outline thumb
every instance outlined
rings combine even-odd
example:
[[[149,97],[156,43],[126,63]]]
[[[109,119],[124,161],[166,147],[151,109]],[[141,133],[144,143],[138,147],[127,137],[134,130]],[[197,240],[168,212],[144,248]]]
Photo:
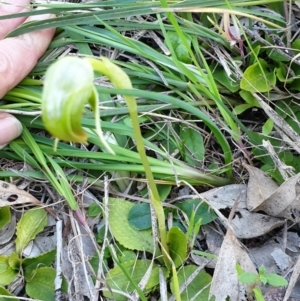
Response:
[[[5,113],[0,113],[0,149],[1,149],[12,140],[19,136],[22,132],[22,126],[19,120],[17,119],[13,116],[9,114]]]

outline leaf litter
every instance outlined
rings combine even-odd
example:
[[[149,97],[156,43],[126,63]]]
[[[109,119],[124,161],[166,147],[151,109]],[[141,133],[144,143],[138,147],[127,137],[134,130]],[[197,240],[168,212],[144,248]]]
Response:
[[[240,184],[226,186],[195,195],[188,195],[188,198],[194,198],[207,202],[210,206],[218,211],[219,219],[213,224],[202,226],[202,235],[206,242],[208,251],[218,256],[218,260],[211,267],[215,267],[210,294],[215,296],[217,300],[225,300],[228,295],[234,300],[246,300],[247,287],[239,283],[235,269],[235,263],[239,263],[244,270],[255,273],[258,267],[262,264],[266,266],[267,270],[284,275],[291,270],[291,266],[295,265],[288,290],[283,300],[287,300],[299,275],[299,262],[298,258],[299,238],[297,234],[286,227],[286,218],[292,223],[297,223],[299,216],[299,184],[297,175],[287,180],[279,186],[272,180],[258,169],[251,166],[243,165],[249,171],[249,180],[248,185]],[[96,243],[92,237],[91,229],[109,227],[105,224],[105,218],[101,217],[91,218],[87,216],[88,229],[83,228],[65,207],[55,205],[55,212],[59,212],[59,217],[66,226],[60,237],[55,228],[57,222],[49,219],[45,230],[41,233],[23,249],[23,256],[31,258],[38,256],[53,249],[53,242],[44,248],[40,248],[50,236],[49,241],[60,240],[60,246],[65,239],[69,244],[64,246],[62,250],[57,249],[57,265],[61,267],[68,283],[72,285],[69,292],[76,300],[83,300],[85,296],[91,300],[98,300],[97,290],[100,282],[107,277],[102,269],[98,275],[89,262],[96,250]],[[122,206],[127,208],[125,202],[120,202],[120,206],[115,206],[119,212],[111,208],[112,215],[107,215],[117,223],[120,219],[125,225],[120,234],[116,234],[114,225],[110,226],[115,238],[113,252],[119,251],[129,257],[136,253],[126,253],[124,245],[136,251],[137,247],[129,242],[127,237],[123,238],[127,228],[127,221],[123,215]],[[40,205],[33,196],[9,184],[9,190],[0,191],[0,206],[12,206],[29,204]],[[11,245],[7,237],[1,244],[1,255],[5,253]],[[88,205],[84,198],[85,194],[94,195],[88,190],[84,190],[81,204],[83,212]],[[151,246],[150,236],[146,243],[146,248],[142,245],[139,256],[145,251],[150,252]],[[278,291],[266,291],[266,300],[273,300]],[[121,282],[124,286],[123,293],[129,287],[122,277]],[[16,223],[11,217],[11,222],[6,225],[12,229]],[[233,219],[227,218],[228,209],[233,211]],[[100,283],[108,293],[111,288],[104,283]],[[132,263],[138,267],[141,262],[133,258]],[[279,227],[283,228],[278,234],[272,231]],[[190,274],[186,273],[181,279],[186,279]],[[58,284],[58,290],[62,291],[62,284]],[[283,290],[280,294],[282,300],[285,293]],[[92,202],[99,203],[96,196]],[[110,203],[102,211],[108,210]],[[127,293],[128,300],[132,296]],[[20,213],[17,219],[20,221]],[[97,257],[102,259],[104,255]],[[104,238],[104,245],[107,243]],[[211,260],[207,265],[212,264]],[[118,288],[117,284],[114,290]]]
[[[289,270],[298,261],[297,254],[300,240],[297,234],[283,229],[278,235],[271,234],[273,229],[283,226],[288,218],[291,222],[297,222],[299,184],[297,175],[287,180],[279,186],[261,171],[251,166],[243,165],[249,172],[249,179],[248,184],[235,184],[213,189],[198,195],[188,195],[189,198],[202,199],[220,212],[228,209],[236,211],[232,219],[227,225],[226,236],[210,224],[202,227],[202,232],[207,243],[208,251],[218,256],[216,264],[206,263],[207,266],[214,267],[214,273],[211,284],[210,295],[214,295],[216,300],[225,300],[226,296],[230,296],[234,300],[246,300],[247,288],[239,282],[235,267],[236,262],[245,270],[256,273],[256,269],[263,263],[268,271],[283,274]],[[92,300],[94,284],[92,280],[94,273],[90,266],[86,265],[87,259],[94,256],[96,243],[81,225],[72,217],[69,222],[67,216],[63,214],[65,222],[70,223],[73,234],[67,234],[69,245],[64,247],[61,254],[62,258],[70,258],[61,262],[65,277],[69,283],[74,282],[76,290],[72,293],[78,296],[82,294]],[[126,236],[120,232],[120,234],[115,233],[114,226],[123,211],[122,206],[126,205],[127,212],[132,204],[115,199],[109,200],[121,213],[111,207],[110,221],[112,228],[112,233],[120,243],[135,249],[141,245],[126,242]],[[54,248],[56,234],[54,240],[48,247],[40,248],[44,240],[50,242],[48,238],[39,235],[28,245],[27,241],[22,244],[27,246],[23,255],[27,257],[36,257]],[[17,205],[21,204],[21,199],[25,197],[25,204],[30,203],[31,199],[26,192],[22,191],[10,184],[13,194],[18,197]],[[93,202],[93,194],[87,190],[85,206],[89,206]],[[89,228],[99,224],[99,218],[86,218],[89,222]],[[243,245],[254,238],[262,239],[261,244]],[[52,217],[48,221],[47,227],[53,228],[55,221]],[[7,201],[7,189],[1,196],[1,201]],[[151,238],[149,237],[147,248],[151,246]],[[35,244],[40,247],[32,253]],[[124,219],[122,223],[128,225],[128,220]],[[298,275],[299,271],[295,269],[294,274]],[[237,240],[243,239],[244,244]],[[12,205],[16,205],[15,200]],[[268,239],[266,235],[271,235]],[[228,219],[223,216],[224,220]]]

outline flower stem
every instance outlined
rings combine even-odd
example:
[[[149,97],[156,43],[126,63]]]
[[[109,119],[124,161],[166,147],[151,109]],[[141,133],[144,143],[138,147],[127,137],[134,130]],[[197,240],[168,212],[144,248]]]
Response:
[[[164,250],[163,254],[166,252],[168,253],[167,236],[165,224],[165,216],[163,208],[158,191],[156,186],[151,168],[149,163],[147,157],[139,124],[137,110],[137,105],[136,101],[134,97],[129,95],[124,95],[124,98],[127,104],[132,124],[137,150],[139,154],[145,171],[146,177],[148,181],[150,198],[154,208],[157,217],[160,237],[161,243]],[[100,60],[92,58],[85,58],[92,66],[94,70],[108,77],[109,80],[113,83],[116,88],[123,89],[132,89],[132,85],[130,80],[126,73],[120,68],[116,65],[111,62],[103,56]],[[164,255],[164,262],[167,267],[169,267],[170,263],[166,255]]]

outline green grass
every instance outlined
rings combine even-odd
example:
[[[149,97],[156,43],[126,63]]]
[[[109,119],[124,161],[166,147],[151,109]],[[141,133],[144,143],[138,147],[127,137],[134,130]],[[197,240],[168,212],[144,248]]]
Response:
[[[27,78],[17,87],[8,92],[0,102],[0,110],[15,113],[24,126],[24,134],[1,151],[0,179],[6,180],[23,178],[32,181],[44,181],[53,193],[67,201],[71,209],[84,211],[78,203],[80,199],[74,190],[78,185],[104,195],[121,196],[129,199],[144,198],[149,199],[154,190],[157,201],[162,200],[162,209],[172,188],[182,185],[208,188],[243,182],[245,175],[239,164],[239,159],[257,164],[277,181],[282,182],[283,178],[272,159],[262,145],[263,138],[270,140],[280,160],[300,171],[299,159],[295,151],[287,148],[287,143],[291,148],[294,141],[276,140],[277,128],[268,123],[261,106],[255,99],[257,93],[269,104],[280,117],[296,131],[300,112],[291,95],[299,92],[300,67],[296,64],[291,64],[275,46],[272,52],[267,46],[273,42],[260,31],[263,41],[256,41],[245,33],[239,22],[239,18],[249,18],[252,23],[263,20],[265,25],[270,28],[288,45],[282,30],[285,26],[284,1],[202,1],[169,2],[165,1],[123,1],[115,0],[90,3],[55,3],[43,4],[43,10],[26,12],[18,15],[28,16],[38,13],[56,13],[57,19],[27,23],[10,33],[9,37],[51,27],[57,27],[57,32],[47,51]],[[85,106],[81,123],[88,135],[88,145],[60,141],[54,150],[54,139],[47,132],[41,118],[41,104],[44,75],[48,67],[66,53],[78,57],[103,56],[108,57],[128,75],[134,88],[114,87],[106,77],[96,72],[95,88],[98,94],[102,130],[113,153],[108,153],[95,131],[95,117],[89,105]],[[96,256],[98,266],[93,265],[96,274],[104,279],[112,266],[107,266],[107,261],[113,261],[124,273],[122,281],[128,280],[143,300],[149,292],[145,286],[140,290],[128,271],[132,268],[121,262],[120,257],[124,251],[129,258],[133,254],[107,229],[106,235],[114,236],[100,246],[102,257]],[[165,237],[162,247],[159,243],[153,257],[159,265],[170,267],[163,277],[172,283],[177,300],[180,300],[179,284],[174,263],[177,259],[167,252]],[[239,48],[239,41],[233,46],[229,45],[235,39],[228,37],[229,26],[220,22],[225,14],[234,16],[241,33],[243,48]],[[138,142],[126,102],[128,98],[135,98],[143,140]],[[188,240],[195,242],[195,237],[191,233],[199,231],[200,223],[192,217],[185,219],[184,224],[189,231]],[[7,167],[8,162],[20,162],[29,168],[17,170]],[[279,92],[286,98],[279,104],[274,99],[274,94]],[[291,44],[296,56],[300,40],[294,39]],[[136,145],[145,147],[147,157],[141,157]],[[155,215],[152,211],[152,232],[156,233]],[[270,10],[253,9],[258,5],[262,5]],[[248,119],[257,117],[257,125]],[[164,263],[159,258],[162,254],[166,255]],[[152,292],[160,292],[155,284]],[[101,218],[110,223],[104,213]],[[254,65],[256,74],[250,73]],[[161,240],[162,234],[153,237]],[[242,77],[246,84],[240,85]],[[12,15],[0,19],[17,17]],[[167,257],[173,264],[168,265]],[[107,180],[111,186],[107,189]],[[142,259],[136,254],[136,260]],[[289,75],[288,65],[292,71]]]

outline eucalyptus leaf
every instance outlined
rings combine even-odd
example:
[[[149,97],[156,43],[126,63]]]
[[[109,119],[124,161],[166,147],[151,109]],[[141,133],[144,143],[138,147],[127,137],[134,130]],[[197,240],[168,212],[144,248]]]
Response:
[[[15,241],[16,245],[16,250],[17,254],[20,254],[24,248],[28,245],[29,242],[35,238],[37,234],[41,232],[47,224],[47,215],[46,211],[42,208],[35,208],[26,212],[21,218],[17,225],[17,231],[16,233],[17,237]]]

